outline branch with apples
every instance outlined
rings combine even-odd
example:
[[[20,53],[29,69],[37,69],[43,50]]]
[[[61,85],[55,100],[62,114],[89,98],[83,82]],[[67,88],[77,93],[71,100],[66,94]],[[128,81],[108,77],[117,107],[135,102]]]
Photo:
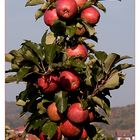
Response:
[[[96,35],[96,26],[100,19],[100,14],[99,10],[106,11],[106,9],[99,0],[46,0],[48,1],[40,0],[28,0],[25,6],[33,6],[40,5],[40,8],[35,13],[35,19],[37,20],[43,16],[44,20],[44,24],[46,24],[49,29],[45,31],[40,43],[36,43],[26,39],[21,45],[21,47],[17,50],[12,50],[8,53],[5,56],[6,61],[11,63],[11,69],[7,70],[6,71],[7,76],[5,80],[6,83],[15,82],[24,82],[26,86],[25,90],[21,91],[16,98],[16,104],[22,107],[21,118],[27,111],[31,113],[26,124],[25,134],[30,133],[34,134],[42,140],[62,140],[66,139],[71,140],[97,140],[106,139],[106,136],[102,134],[101,128],[98,127],[97,122],[109,124],[108,118],[111,112],[109,98],[111,97],[110,90],[118,89],[123,84],[125,76],[122,71],[123,70],[135,66],[127,63],[120,63],[120,61],[130,58],[129,56],[121,56],[115,53],[108,54],[103,51],[96,51],[95,48],[94,43],[99,41]]]

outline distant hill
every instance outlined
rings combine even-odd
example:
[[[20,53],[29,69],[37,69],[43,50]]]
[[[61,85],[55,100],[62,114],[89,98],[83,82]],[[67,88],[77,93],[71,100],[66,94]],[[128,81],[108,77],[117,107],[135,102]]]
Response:
[[[116,107],[112,108],[111,112],[111,117],[109,118],[110,122],[110,125],[103,125],[101,124],[102,127],[107,131],[108,131],[113,134],[116,128],[117,129],[130,129],[134,130],[135,126],[135,105],[133,104],[134,105],[129,105],[122,107]],[[14,128],[19,126],[23,126],[24,125],[27,118],[27,116],[26,115],[21,118],[19,118],[19,113],[21,110],[21,108],[17,106],[16,106],[15,102],[6,102],[5,105],[5,110],[6,108],[5,113],[6,111],[5,116],[5,123],[11,127]]]

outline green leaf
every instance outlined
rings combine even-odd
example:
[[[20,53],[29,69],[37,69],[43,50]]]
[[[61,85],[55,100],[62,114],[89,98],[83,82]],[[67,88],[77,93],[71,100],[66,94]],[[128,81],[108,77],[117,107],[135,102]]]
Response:
[[[46,39],[45,44],[48,45],[53,44],[55,42],[56,38],[57,37],[55,37],[53,32],[49,32],[51,33],[46,34]]]
[[[25,106],[26,104],[26,102],[20,99],[16,101],[16,105],[21,106]]]
[[[110,76],[105,83],[100,89],[101,92],[103,89],[110,89],[111,90],[119,88],[123,83],[124,81],[124,75],[123,74],[119,72],[116,72],[110,75]]]
[[[96,5],[97,7],[104,12],[106,12],[106,9],[103,5],[103,4],[98,1],[97,0]]]
[[[66,29],[66,23],[60,20],[59,20],[55,21],[55,22],[52,27],[52,29],[55,34],[55,36],[61,36],[65,35]]]
[[[5,61],[10,62],[14,59],[14,56],[11,54],[5,54]]]
[[[112,67],[113,67],[116,62],[120,57],[120,55],[113,53],[112,53],[108,55],[104,62],[104,69],[106,73],[108,73]]]
[[[92,78],[92,71],[88,65],[87,64],[86,69],[85,73],[86,71],[86,76],[85,81],[86,85],[91,86],[92,84],[91,80]]]
[[[50,138],[48,139],[52,139],[52,138],[55,134],[57,130],[57,124],[53,122],[49,121],[48,121],[43,125],[42,129],[42,133],[43,131],[44,135],[46,135]]]
[[[41,127],[41,129],[44,123],[45,123],[47,119],[45,118],[46,119],[41,120],[43,119],[39,119],[35,120],[35,121],[32,126],[34,128],[32,129],[37,129]]]
[[[43,50],[42,50],[41,46],[40,46],[37,44],[27,40],[24,41],[26,42],[21,44],[24,45],[28,47],[40,60],[43,60],[44,58],[43,54]]]
[[[82,99],[81,102],[82,108],[85,109],[88,107],[88,102],[86,100]]]
[[[70,36],[71,37],[76,33],[76,29],[75,25],[70,25],[72,26],[67,26],[66,29],[66,34]]]
[[[30,51],[28,49],[24,55],[25,60],[27,60],[33,63],[38,66],[39,66],[39,62],[37,57],[33,55],[34,54]]]
[[[45,55],[45,61],[50,65],[51,65],[56,55],[57,47],[55,44],[50,44],[52,45],[47,45],[44,47]]]
[[[131,59],[133,57],[127,56],[122,56],[115,62],[117,63],[123,60],[127,59]]]
[[[45,3],[44,2],[44,0],[27,0],[27,2],[25,6],[33,6],[37,5]]]
[[[93,102],[94,102],[105,111],[105,113],[109,116],[111,112],[110,106],[109,106],[108,102],[105,101],[105,100],[96,96],[92,97]],[[107,98],[105,99],[108,101]],[[109,101],[109,103],[110,103],[110,102]]]
[[[68,104],[68,97],[67,92],[61,91],[55,94],[55,102],[58,109],[60,113],[62,113],[66,111]]]
[[[44,12],[40,9],[38,9],[35,13],[35,19],[37,20],[44,15]]]
[[[10,75],[5,78],[5,83],[9,83],[17,81],[17,75]]]
[[[37,107],[39,114],[42,114],[46,112],[46,108],[43,106],[43,102],[39,102],[37,105]]]
[[[94,35],[96,33],[95,28],[91,26],[83,21],[82,23],[83,23],[90,36]]]
[[[41,39],[41,45],[45,46],[46,44],[46,36],[48,32],[48,30],[46,30]]]
[[[95,51],[95,54],[96,58],[100,60],[102,64],[104,62],[107,57],[107,54],[103,51]]]
[[[29,73],[30,67],[24,67],[20,68],[20,69],[17,73],[17,82],[19,82],[21,80]]]
[[[121,71],[128,68],[133,67],[135,66],[133,64],[123,63],[125,64],[120,64],[113,68],[113,70]]]

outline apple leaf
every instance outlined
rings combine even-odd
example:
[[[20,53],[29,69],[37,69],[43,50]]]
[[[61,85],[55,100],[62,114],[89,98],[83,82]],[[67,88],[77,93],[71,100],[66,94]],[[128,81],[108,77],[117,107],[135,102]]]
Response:
[[[91,80],[92,78],[92,71],[88,65],[87,64],[86,69],[85,73],[86,71],[86,76],[85,81],[86,85],[91,86],[92,84]]]
[[[103,4],[98,1],[94,4],[98,7],[98,8],[104,12],[106,12],[106,9],[103,5]]]
[[[71,38],[76,32],[76,27],[73,25],[69,26],[67,26],[66,29],[66,35],[69,35]]]
[[[32,125],[34,130],[35,129],[42,128],[42,127],[46,121],[46,117],[45,119],[41,120],[43,119],[36,119]]]
[[[14,59],[14,56],[13,55],[8,53],[9,54],[5,54],[5,61],[10,62]]]
[[[38,9],[35,13],[35,19],[37,20],[44,15],[44,12],[40,9]]]
[[[17,81],[17,75],[10,75],[5,78],[5,83],[9,83]]]
[[[25,6],[33,6],[37,5],[42,4],[46,1],[42,0],[27,0],[27,2]]]
[[[112,73],[105,83],[100,89],[101,92],[103,89],[110,89],[111,90],[119,88],[122,84],[123,84],[125,75],[124,75],[120,72],[114,72],[116,73]]]
[[[120,55],[113,53],[112,53],[108,55],[104,62],[104,69],[106,73],[108,73],[112,67],[113,67],[116,62],[120,57]]]
[[[46,30],[41,39],[41,45],[45,46],[46,44],[46,38],[48,31],[49,30]]]
[[[55,94],[55,102],[58,109],[60,113],[62,113],[66,111],[68,103],[68,97],[67,92],[61,91]]]
[[[46,108],[43,106],[43,102],[39,102],[37,105],[37,107],[39,114],[42,114],[46,112]]]
[[[85,109],[88,107],[88,102],[86,100],[82,99],[81,102],[82,108]]]
[[[25,106],[26,104],[26,102],[20,99],[16,101],[16,105],[21,106]]]
[[[104,62],[107,57],[107,54],[103,51],[95,51],[95,54],[96,58],[100,60],[102,64]]]
[[[102,115],[98,114],[95,118],[94,121],[97,122],[101,122],[99,123],[103,122],[102,123],[110,124],[108,118]]]
[[[31,67],[28,67],[27,66],[20,68],[20,69],[17,73],[17,82],[19,82],[21,80],[28,74]]]
[[[28,40],[25,40],[25,42],[21,44],[24,45],[30,49],[35,55],[36,56],[41,60],[45,59],[44,58],[43,54],[44,56],[41,46]]]
[[[82,23],[83,23],[88,32],[90,36],[94,35],[96,33],[95,28],[91,26],[83,21]]]
[[[42,130],[42,132],[50,138],[48,139],[52,139],[52,138],[55,134],[57,130],[57,124],[54,122],[48,121],[43,125]]]
[[[55,44],[52,44],[44,46],[45,56],[45,61],[50,65],[51,65],[56,55],[57,47]]]
[[[52,31],[54,32],[55,36],[61,36],[65,35],[66,29],[66,23],[65,22],[60,20],[56,20],[52,27]]]
[[[104,110],[107,115],[109,116],[111,112],[110,105],[110,103],[108,99],[107,98],[103,99],[96,96],[92,97],[93,102],[95,103]]]
[[[55,42],[56,38],[57,37],[55,37],[53,32],[49,32],[51,33],[46,34],[46,38],[45,43],[47,45],[53,44]]]
[[[123,60],[127,59],[131,59],[133,57],[127,56],[122,56],[115,62],[117,63]]]
[[[135,67],[134,66],[133,64],[123,63],[125,64],[120,64],[113,68],[111,71],[115,70],[120,71],[131,67]]]

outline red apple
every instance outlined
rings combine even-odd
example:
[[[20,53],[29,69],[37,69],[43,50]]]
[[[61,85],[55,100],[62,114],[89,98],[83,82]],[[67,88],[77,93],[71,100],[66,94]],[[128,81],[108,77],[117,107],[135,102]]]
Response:
[[[79,45],[76,45],[72,47],[66,49],[66,53],[68,57],[81,57],[85,59],[87,58],[88,52],[86,47],[82,44],[77,44]]]
[[[86,0],[75,0],[77,4],[77,6],[81,7],[88,1]]]
[[[48,87],[48,83],[46,79],[46,77],[47,76],[43,75],[39,77],[37,83],[37,85],[43,89],[43,90],[47,88]]]
[[[67,117],[71,122],[76,123],[81,123],[85,122],[88,118],[89,113],[87,109],[83,109],[80,103],[75,103],[71,105],[68,109]]]
[[[77,77],[77,73],[76,75],[75,72],[67,70],[63,71],[60,73],[60,83],[62,87],[63,88],[68,91],[74,91],[78,89],[76,88],[78,88],[80,84],[80,80],[78,76]]]
[[[98,23],[98,22],[100,18],[100,13],[97,11],[99,10],[97,10],[93,7],[87,7],[89,8],[85,8],[81,13],[81,19],[82,19],[86,22],[91,25]]]
[[[61,140],[62,135],[59,125],[55,134],[51,140]]]
[[[40,86],[42,89],[44,93],[50,93],[56,91],[58,87],[59,79],[57,75],[53,74],[48,74],[50,75],[44,75],[40,77],[39,77],[37,82],[38,86]]]
[[[60,121],[61,120],[61,116],[56,106],[55,102],[54,102],[50,104],[47,109],[48,117],[51,119],[49,120],[56,121]]]
[[[61,140],[61,135],[62,137],[61,131],[59,125],[55,134],[52,138],[51,140]],[[42,131],[39,136],[40,140],[49,140],[46,135],[42,134],[44,133]]]
[[[95,117],[93,113],[94,112],[89,112],[89,117],[88,117],[90,122],[92,122],[93,121]]]
[[[80,139],[81,140],[86,139],[88,137],[87,133],[85,129],[83,129]]]
[[[76,0],[57,0],[56,3],[56,10],[58,17],[64,20],[67,20],[72,18],[76,15],[77,11],[77,5],[75,1]]]
[[[81,132],[82,131],[81,127],[71,123],[69,120],[67,120],[63,121],[60,125],[61,132],[62,132],[64,136],[69,137],[73,137],[78,136]]]
[[[76,30],[76,35],[82,36],[86,31],[87,30],[83,27],[81,28],[77,27]]]
[[[58,16],[57,15],[55,7],[54,9],[46,10],[44,14],[44,21],[46,25],[51,26],[53,25],[56,20],[58,20]]]

